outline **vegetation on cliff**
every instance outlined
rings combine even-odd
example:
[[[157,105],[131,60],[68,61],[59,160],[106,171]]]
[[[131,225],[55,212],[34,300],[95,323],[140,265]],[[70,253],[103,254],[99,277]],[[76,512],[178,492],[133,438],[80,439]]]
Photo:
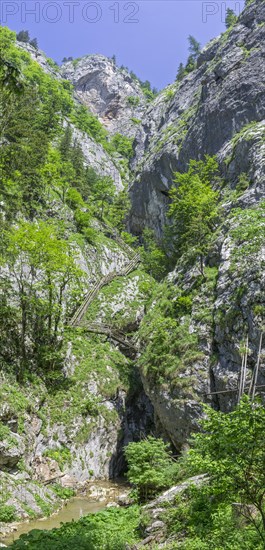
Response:
[[[135,253],[137,239],[124,231],[130,204],[126,187],[118,193],[112,178],[93,171],[83,153],[79,129],[95,156],[103,151],[122,180],[126,180],[142,143],[119,133],[110,137],[98,119],[83,105],[75,103],[72,86],[49,69],[46,74],[22,47],[17,47],[14,33],[2,28],[0,82],[2,120],[0,162],[1,179],[0,202],[1,233],[0,256],[1,313],[0,318],[0,396],[5,405],[0,411],[1,458],[5,476],[5,490],[0,503],[0,521],[14,521],[20,508],[9,503],[8,472],[15,467],[25,479],[32,473],[36,440],[40,435],[42,460],[55,461],[60,471],[71,471],[72,463],[87,479],[95,474],[88,465],[95,455],[89,446],[94,435],[93,448],[98,452],[98,437],[104,439],[96,476],[101,474],[104,460],[110,474],[115,460],[123,454],[127,460],[128,476],[137,505],[124,510],[109,510],[49,532],[33,532],[13,544],[13,548],[75,548],[124,550],[149,536],[148,546],[194,550],[248,550],[265,547],[264,460],[263,437],[265,425],[264,404],[244,397],[237,407],[235,382],[240,361],[242,339],[249,332],[248,382],[257,363],[257,342],[262,342],[264,303],[262,292],[264,229],[264,202],[260,201],[261,187],[251,188],[253,175],[243,161],[246,142],[256,139],[257,121],[247,124],[219,149],[219,158],[199,153],[196,160],[180,159],[185,140],[195,130],[197,113],[204,108],[211,84],[220,88],[234,67],[220,65],[220,51],[237,20],[231,10],[227,15],[227,33],[220,38],[217,59],[212,42],[210,51],[202,52],[214,80],[203,80],[189,109],[177,107],[178,117],[163,130],[163,139],[153,154],[157,164],[169,160],[170,137],[175,135],[173,165],[181,167],[171,182],[159,172],[159,196],[167,204],[160,217],[167,220],[163,238],[149,228],[142,231],[140,253],[142,266],[138,267],[138,253],[130,276],[122,271]],[[138,505],[160,495],[162,491],[193,476],[203,476],[203,484],[183,485],[172,500],[152,514]],[[154,101],[154,127],[174,109],[174,96],[185,83],[179,82]],[[151,398],[158,420],[156,428],[173,446],[153,436],[146,437],[147,393]],[[72,315],[91,287],[96,288],[93,302],[82,317],[82,327],[70,326]],[[190,56],[186,67],[180,67],[178,81],[195,69],[201,46],[190,36]],[[132,414],[132,398],[143,392],[138,423]],[[239,45],[237,67],[249,57],[249,50]],[[52,512],[38,493],[36,498],[43,513]],[[225,414],[202,405],[207,399],[216,409],[233,410]],[[139,97],[127,96],[126,104],[137,107]],[[153,98],[149,83],[141,83],[147,98]],[[259,122],[257,142],[262,145],[264,132]],[[227,381],[233,397],[222,397]],[[180,452],[187,440],[191,449]],[[100,277],[105,286],[96,287]],[[113,438],[109,448],[109,432]],[[241,167],[233,172],[235,163]]]
[[[129,443],[126,453],[129,465],[128,476],[133,485],[137,490],[137,497],[145,500],[148,494],[150,498],[172,484],[173,480],[180,485],[173,500],[154,501],[153,505],[142,509],[136,506],[125,509],[108,510],[102,513],[88,516],[78,521],[50,531],[35,531],[23,536],[11,546],[15,549],[23,549],[38,550],[43,547],[57,550],[77,547],[94,550],[122,550],[146,538],[149,527],[149,546],[153,548],[159,541],[165,549],[206,550],[221,548],[225,550],[260,549],[264,548],[265,533],[264,518],[265,514],[264,487],[264,452],[263,437],[265,426],[264,406],[259,402],[252,403],[245,397],[235,411],[228,414],[217,412],[210,408],[205,409],[206,416],[202,423],[202,433],[194,435],[191,441],[191,448],[175,463],[163,441],[151,437],[138,443]],[[181,481],[198,474],[205,474],[205,479],[197,486],[195,482],[181,488]],[[150,514],[152,507],[156,514],[157,530]]]

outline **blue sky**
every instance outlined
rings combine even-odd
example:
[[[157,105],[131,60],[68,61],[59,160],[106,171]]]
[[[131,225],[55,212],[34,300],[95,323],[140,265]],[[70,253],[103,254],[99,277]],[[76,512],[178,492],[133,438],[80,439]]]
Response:
[[[13,0],[3,0],[1,22],[14,30],[28,29],[32,37],[37,37],[40,47],[51,57],[60,63],[64,56],[78,57],[90,53],[101,53],[108,56],[116,55],[118,65],[129,66],[142,80],[149,79],[152,85],[160,89],[174,80],[179,62],[185,62],[188,54],[187,36],[193,34],[202,45],[225,30],[224,19],[226,8],[240,10],[245,5],[243,1],[160,0],[115,1],[101,0],[95,2],[84,0],[27,1]]]

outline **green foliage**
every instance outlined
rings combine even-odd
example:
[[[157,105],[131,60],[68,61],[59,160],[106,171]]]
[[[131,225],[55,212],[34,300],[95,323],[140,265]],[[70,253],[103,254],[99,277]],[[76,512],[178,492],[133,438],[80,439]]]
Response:
[[[227,8],[225,21],[225,25],[227,29],[228,29],[232,27],[236,24],[238,18],[237,17],[235,13],[231,8]]]
[[[71,188],[67,190],[66,201],[73,210],[76,210],[77,208],[84,207],[85,205],[84,201],[82,197],[82,196],[78,190],[74,188]]]
[[[2,441],[10,436],[10,429],[5,425],[1,422],[0,423],[0,441]]]
[[[83,105],[75,105],[70,117],[71,122],[81,130],[86,133],[90,136],[97,142],[101,143],[105,148],[107,145],[107,132],[97,118]]]
[[[66,463],[69,467],[70,466],[72,461],[72,458],[70,450],[66,447],[60,447],[62,448],[54,449],[49,449],[43,453],[43,455],[50,458],[54,460],[58,463],[60,469],[61,469],[62,472]]]
[[[113,203],[115,195],[115,187],[113,181],[110,177],[102,177],[93,183],[91,191],[93,204],[93,211],[96,216],[102,221],[104,214],[108,214],[110,206]]]
[[[125,231],[121,231],[121,237],[126,244],[132,247],[138,243],[138,238]]]
[[[134,117],[131,117],[131,121],[135,124],[137,124],[135,125],[141,124],[142,121],[140,121],[142,120]]]
[[[78,64],[81,59],[81,57],[77,57],[79,58],[72,59],[72,64],[74,68],[76,68]]]
[[[49,66],[56,71],[58,71],[59,67],[57,63],[58,62],[56,62],[51,58],[46,58],[46,60]]]
[[[189,51],[194,60],[197,60],[201,50],[201,46],[199,42],[191,35],[188,37],[189,45]]]
[[[22,30],[17,33],[16,38],[18,41],[26,43],[30,41],[30,36],[28,31],[26,30]]]
[[[194,254],[200,257],[200,266],[203,274],[203,260],[208,249],[212,233],[216,227],[218,216],[217,206],[218,194],[212,187],[218,171],[218,164],[214,157],[205,156],[205,161],[190,161],[189,167],[187,173],[175,173],[175,187],[171,189],[170,196],[172,201],[169,210],[169,214],[172,220],[172,225],[171,229],[174,241],[174,247],[179,257],[182,254],[190,248],[194,250]]]
[[[136,106],[138,106],[140,101],[140,98],[137,96],[128,96],[127,99],[127,103],[128,101],[129,105]]]
[[[136,489],[136,494],[141,502],[156,495],[164,488],[170,485],[171,479],[168,478],[168,472],[172,463],[172,459],[169,450],[169,445],[165,444],[162,439],[156,439],[150,436],[138,442],[129,443],[125,450],[125,455],[128,466],[127,478]]]
[[[26,30],[22,30],[18,32],[16,36],[17,41],[21,42],[28,43],[36,49],[38,48],[38,43],[36,38],[30,39],[30,36],[28,31]]]
[[[247,208],[243,210],[239,208],[235,209],[232,214],[232,218],[235,224],[235,226],[231,232],[232,237],[237,245],[233,255],[236,262],[245,264],[245,262],[249,262],[250,258],[259,253],[264,242],[265,220],[265,202],[263,201],[259,204],[251,208]]]
[[[24,421],[26,412],[31,412],[32,408],[30,401],[26,396],[24,391],[18,384],[13,381],[12,385],[7,383],[2,383],[0,387],[0,402],[5,402],[8,408],[8,417],[18,419],[18,433],[24,433]],[[7,437],[10,435],[10,431],[8,427],[0,423],[0,439],[2,438],[5,432]],[[2,428],[4,431],[3,433]]]
[[[189,47],[189,51],[190,53],[187,61],[185,67],[182,61],[179,65],[176,77],[177,82],[181,82],[185,76],[197,68],[196,67],[197,60],[201,51],[201,47],[199,42],[192,36],[191,35],[188,37]]]
[[[127,509],[111,509],[95,514],[90,514],[76,522],[66,523],[59,528],[48,531],[33,530],[26,535],[23,535],[9,547],[15,550],[22,550],[27,548],[29,550],[72,550],[76,549],[81,550],[125,550],[128,544],[132,545],[137,542],[139,536],[137,532],[139,521],[139,508],[135,506]]]
[[[241,173],[239,176],[238,181],[236,187],[236,191],[238,195],[241,195],[245,190],[249,188],[250,184],[251,183],[247,174],[245,173]]]
[[[161,280],[165,275],[167,271],[168,263],[168,259],[161,245],[155,237],[154,232],[150,229],[145,229],[142,234],[144,243],[144,247],[141,252],[141,257],[145,270],[153,277],[157,280]]]
[[[0,522],[7,523],[11,522],[16,521],[17,518],[16,509],[13,505],[9,505],[3,504],[0,503]]]
[[[126,223],[130,207],[130,201],[127,189],[125,187],[123,190],[115,194],[111,203],[109,207],[108,214],[108,219],[111,225],[115,228],[122,233],[124,230]],[[133,239],[132,235],[128,236]],[[135,241],[131,241],[132,244]]]
[[[68,487],[64,487],[58,483],[54,484],[51,488],[53,490],[56,495],[57,496],[63,500],[66,500],[74,496],[75,495],[75,491],[71,488]]]
[[[42,176],[41,170],[46,160],[49,148],[49,143],[59,132],[62,119],[69,114],[73,106],[73,101],[69,87],[64,81],[55,79],[45,73],[37,63],[33,61],[28,53],[15,46],[15,35],[2,26],[0,30],[1,51],[0,88],[4,107],[2,112],[1,139],[2,145],[0,155],[1,177],[2,181],[1,190],[1,196],[7,216],[13,217],[18,210],[33,217],[45,200],[45,182]]]
[[[119,70],[125,70],[131,77],[131,78],[139,84],[147,100],[148,101],[152,101],[157,94],[158,92],[156,88],[151,88],[151,84],[148,80],[144,81],[142,81],[132,70],[130,71],[127,66],[126,68],[122,65]]]
[[[37,38],[34,38],[30,40],[30,45],[36,49],[38,49],[38,43]]]
[[[40,508],[43,515],[43,516],[48,517],[50,516],[53,510],[52,509],[51,505],[46,502],[40,495],[36,493],[34,496],[36,502],[39,507]]]
[[[263,405],[258,401],[253,404],[245,396],[237,408],[232,412],[228,414],[217,412],[207,407],[207,417],[202,424],[203,432],[195,435],[193,439],[192,448],[187,455],[186,460],[191,472],[196,473],[203,472],[209,474],[209,481],[204,490],[209,495],[220,501],[230,504],[236,501],[243,505],[239,509],[257,531],[261,541],[265,542],[265,497],[264,492],[265,476],[264,463],[265,457],[264,446],[265,410]]]
[[[166,101],[170,101],[173,98],[175,94],[173,89],[169,89],[165,91],[165,97]]]
[[[187,383],[187,391],[192,393],[192,387],[191,380],[178,378],[179,373],[185,372],[186,368],[192,366],[195,361],[201,359],[202,355],[198,346],[198,336],[196,332],[191,333],[189,329],[191,305],[191,297],[183,295],[177,287],[161,284],[156,289],[152,297],[152,305],[140,327],[140,335],[143,346],[143,350],[139,362],[141,368],[153,383],[166,385],[169,384],[172,389],[180,386],[185,393],[186,390],[183,385]]]
[[[76,430],[76,418],[81,416],[86,419],[82,424],[80,430],[75,437],[75,441],[79,440],[79,444],[86,441],[95,424],[95,419],[100,415],[107,419],[108,411],[104,405],[98,402],[98,398],[93,396],[88,390],[88,380],[96,380],[99,394],[109,399],[115,397],[121,384],[124,389],[129,389],[131,382],[131,365],[121,352],[114,348],[108,341],[104,341],[104,337],[93,335],[85,336],[85,329],[69,330],[68,339],[64,344],[63,353],[67,348],[70,341],[72,345],[72,351],[75,358],[75,371],[67,382],[53,387],[53,391],[49,391],[42,409],[43,418],[49,418],[51,425],[58,424],[63,424],[67,430]]]
[[[175,310],[177,314],[177,315],[181,316],[183,315],[190,314],[192,310],[192,300],[191,296],[183,295],[177,298],[175,302]]]
[[[167,524],[167,534],[173,542],[172,548],[179,548],[185,550],[251,550],[262,550],[263,545],[259,543],[258,536],[252,526],[245,524],[237,519],[233,506],[220,502],[207,494],[200,488],[193,487],[185,491],[175,498],[175,503],[163,512],[162,520]]]
[[[3,245],[5,249],[1,259],[1,287],[4,291],[2,298],[3,313],[9,313],[9,322],[18,335],[15,339],[4,316],[2,320],[3,324],[3,341],[2,356],[7,362],[18,361],[18,379],[22,379],[27,368],[34,363],[36,368],[49,369],[56,369],[60,358],[61,334],[65,320],[72,307],[72,301],[80,288],[83,272],[76,266],[74,251],[64,237],[64,227],[51,223],[40,222],[38,223],[22,222],[5,233]],[[15,289],[10,283],[10,279],[16,281]]]
[[[180,63],[178,69],[176,77],[176,80],[179,82],[186,76],[187,72],[187,71],[184,66],[183,63]]]
[[[133,139],[125,136],[121,134],[117,133],[112,137],[111,142],[110,141],[112,147],[121,155],[129,160],[131,159],[134,153],[133,146]]]
[[[62,63],[64,63],[68,62],[73,61],[73,57],[69,56],[71,57],[65,57],[62,59]]]

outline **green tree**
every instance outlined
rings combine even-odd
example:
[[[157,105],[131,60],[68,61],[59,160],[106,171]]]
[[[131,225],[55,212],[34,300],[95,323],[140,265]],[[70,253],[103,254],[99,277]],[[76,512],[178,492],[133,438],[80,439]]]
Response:
[[[253,405],[246,395],[234,411],[227,414],[218,412],[208,407],[206,411],[207,417],[202,423],[202,433],[196,434],[193,438],[192,448],[188,453],[186,459],[192,473],[203,472],[209,474],[209,481],[204,490],[210,496],[230,504],[236,501],[240,503],[239,512],[249,521],[253,524],[264,544],[265,540],[265,453],[264,445],[265,415],[264,405],[257,400]]]
[[[127,476],[130,483],[134,485],[137,491],[138,498],[142,501],[154,496],[162,489],[168,486],[170,482],[167,477],[168,471],[172,465],[172,457],[169,451],[169,445],[165,444],[162,439],[157,439],[148,435],[149,437],[139,442],[130,443],[125,449],[125,455],[128,465],[128,471]]]
[[[167,270],[168,262],[167,256],[155,237],[154,232],[150,229],[146,228],[143,232],[143,238],[144,246],[141,255],[144,267],[149,274],[156,279],[161,280],[165,275]]]
[[[40,174],[44,185],[46,190],[45,196],[49,201],[51,194],[51,189],[58,194],[62,200],[62,202],[65,202],[66,195],[68,190],[75,180],[75,171],[71,162],[67,161],[63,162],[59,150],[49,147],[46,162],[40,170]]]
[[[1,125],[1,141],[2,145],[0,150],[1,182],[1,193],[6,219],[10,218],[19,210],[33,218],[45,203],[45,188],[40,172],[46,161],[49,148],[49,142],[59,133],[62,118],[68,115],[73,103],[70,91],[63,81],[58,81],[45,74],[38,64],[33,62],[30,56],[15,45],[15,34],[1,26],[0,31],[1,51],[0,82],[1,112],[2,116]]]
[[[134,153],[133,146],[133,140],[121,134],[118,133],[113,136],[111,140],[111,144],[115,150],[123,156],[128,159],[131,159]]]
[[[22,30],[17,33],[16,37],[18,41],[28,43],[30,40],[30,36],[28,31],[26,30]]]
[[[77,292],[82,284],[82,271],[75,265],[74,252],[69,243],[63,238],[63,228],[52,223],[41,222],[37,223],[23,222],[3,235],[5,248],[1,258],[1,285],[6,295],[6,308],[13,309],[13,318],[17,325],[16,329],[19,336],[19,355],[20,359],[17,379],[22,380],[26,369],[30,366],[31,362],[43,371],[56,367],[58,356],[62,341],[63,328]]]
[[[38,49],[38,43],[37,38],[34,38],[30,40],[30,45],[36,49]]]
[[[130,201],[127,189],[124,189],[118,193],[114,196],[112,204],[110,206],[108,214],[108,219],[112,226],[120,232],[124,231],[126,222],[126,218],[127,218],[130,206]]]
[[[199,42],[191,35],[188,37],[189,45],[189,51],[191,56],[193,57],[194,61],[196,61],[199,55],[201,50],[201,46]]]
[[[95,182],[92,188],[91,193],[91,199],[93,204],[93,208],[95,215],[99,217],[100,220],[102,220],[104,214],[108,213],[109,208],[112,203],[114,199],[115,193],[115,186],[112,179],[107,176],[106,177],[102,177]]]
[[[183,63],[180,63],[178,69],[176,79],[177,81],[181,81],[185,76],[186,75],[186,71],[184,66]]]
[[[218,165],[216,159],[206,156],[205,161],[190,161],[189,167],[186,173],[175,172],[175,187],[170,190],[170,197],[172,202],[169,208],[169,212],[172,222],[171,228],[174,239],[174,246],[178,256],[192,249],[200,259],[200,268],[203,275],[204,258],[207,252],[210,239],[212,233],[216,227],[218,210],[217,209],[218,193],[212,189],[212,185],[218,172]]]
[[[69,156],[75,172],[75,182],[74,184],[78,189],[82,190],[83,183],[85,174],[84,157],[83,151],[81,146],[77,139],[76,141],[75,139],[73,146],[71,147],[70,154]]]
[[[68,124],[64,131],[63,135],[60,141],[59,148],[61,155],[62,159],[65,161],[69,160],[69,154],[71,150],[72,140],[72,130],[70,125]]]
[[[97,142],[102,143],[105,147],[107,144],[106,136],[107,138],[107,132],[98,119],[83,105],[77,105],[73,110],[70,117],[71,121],[80,129],[85,132],[90,136]]]
[[[62,59],[62,63],[73,61],[73,57],[65,57]]]
[[[225,25],[227,29],[231,27],[236,23],[238,18],[237,17],[234,11],[230,8],[228,8],[226,12]]]

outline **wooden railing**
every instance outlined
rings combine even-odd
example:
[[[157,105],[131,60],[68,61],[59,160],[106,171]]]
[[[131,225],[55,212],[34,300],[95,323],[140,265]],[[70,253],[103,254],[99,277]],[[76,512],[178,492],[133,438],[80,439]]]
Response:
[[[135,269],[140,261],[140,254],[136,254],[128,264],[122,269],[118,271],[114,271],[103,277],[99,280],[96,283],[89,291],[84,300],[75,313],[69,323],[69,326],[78,326],[86,313],[90,303],[94,300],[101,288],[105,286],[111,282],[114,278],[121,276],[125,276]]]
[[[136,349],[134,345],[130,339],[129,339],[125,333],[115,327],[100,323],[93,323],[86,323],[82,325],[84,329],[88,332],[99,334],[104,334],[108,336],[122,345],[135,351]]]

